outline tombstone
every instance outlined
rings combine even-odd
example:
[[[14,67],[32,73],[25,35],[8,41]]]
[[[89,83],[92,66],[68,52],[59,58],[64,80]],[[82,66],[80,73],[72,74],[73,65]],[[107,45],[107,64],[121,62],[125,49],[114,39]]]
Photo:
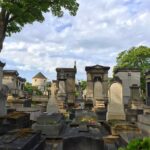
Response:
[[[47,113],[50,114],[54,113],[58,113],[58,108],[57,104],[56,100],[57,102],[56,95],[57,90],[56,83],[52,83],[51,88],[51,94],[50,98],[48,102],[47,109]]]
[[[110,87],[109,92],[109,101],[108,105],[107,120],[125,120],[125,115],[123,101],[123,91],[122,84],[118,82],[114,82]]]
[[[94,81],[94,105],[97,107],[101,107],[101,105],[100,101],[103,100],[103,90],[102,83],[100,81],[96,81],[95,83]]]

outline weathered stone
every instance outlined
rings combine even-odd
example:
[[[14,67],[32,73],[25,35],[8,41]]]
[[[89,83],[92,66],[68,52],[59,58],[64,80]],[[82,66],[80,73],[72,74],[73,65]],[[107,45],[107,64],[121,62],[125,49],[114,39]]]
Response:
[[[56,96],[57,86],[56,88],[56,83],[52,83],[51,86],[51,96],[48,102],[47,109],[47,113],[49,114],[58,113],[59,110],[58,109],[57,103],[56,100],[57,102]]]
[[[41,130],[42,132],[42,134],[44,134],[48,137],[59,137],[64,125],[64,120],[62,115],[58,114],[53,114],[51,115],[45,114],[41,116],[37,119],[37,123],[34,124],[32,128],[35,130]]]
[[[0,136],[0,149],[2,150],[6,149],[13,150],[26,150],[24,149],[32,150],[30,149],[35,150],[43,150],[45,147],[45,139],[41,137],[41,133],[39,132],[33,132],[32,130],[27,128],[28,129],[15,130],[8,133],[6,135]]]
[[[109,94],[109,98],[110,98],[108,106],[107,119],[108,120],[125,120],[125,115],[123,101],[122,85],[122,84],[118,82],[114,82],[110,87]]]
[[[104,108],[105,106],[104,104],[105,102],[108,98],[108,70],[111,68],[109,67],[97,65],[93,66],[87,66],[85,69],[87,73],[87,92],[86,99],[91,99],[93,102],[93,106],[94,104],[95,109],[100,108]],[[100,101],[98,104],[97,101]],[[100,106],[99,104],[100,102]]]
[[[123,92],[123,100],[124,104],[128,104],[130,100],[131,95],[130,92],[130,87],[135,84],[138,86],[140,86],[140,70],[136,69],[123,68],[121,69],[116,69],[114,72],[115,76],[120,78],[122,80]]]

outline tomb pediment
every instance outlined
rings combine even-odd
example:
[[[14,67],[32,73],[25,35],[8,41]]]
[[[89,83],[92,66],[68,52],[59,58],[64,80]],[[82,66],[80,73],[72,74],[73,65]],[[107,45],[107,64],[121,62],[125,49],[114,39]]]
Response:
[[[94,69],[99,70],[109,70],[111,68],[107,66],[102,66],[97,64],[97,65],[92,66],[88,66],[84,69],[87,71],[92,70],[96,70]]]

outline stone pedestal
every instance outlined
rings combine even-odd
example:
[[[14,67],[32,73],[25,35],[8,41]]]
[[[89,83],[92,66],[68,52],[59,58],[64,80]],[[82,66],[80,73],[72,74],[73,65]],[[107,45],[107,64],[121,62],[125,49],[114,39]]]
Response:
[[[122,88],[122,84],[117,82],[115,82],[110,86],[109,95],[108,111],[107,114],[107,120],[125,120],[125,115],[123,101]]]

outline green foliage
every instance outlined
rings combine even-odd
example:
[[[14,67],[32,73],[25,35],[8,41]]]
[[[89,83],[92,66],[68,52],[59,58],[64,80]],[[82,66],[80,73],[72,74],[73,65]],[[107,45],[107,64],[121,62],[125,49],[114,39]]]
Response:
[[[117,64],[114,68],[114,70],[118,68],[131,68],[129,69],[135,68],[139,69],[141,72],[141,88],[144,92],[145,90],[145,80],[144,73],[146,70],[150,68],[150,48],[145,46],[140,46],[138,47],[134,47],[128,50],[126,50],[120,53],[119,54],[117,58]]]
[[[150,138],[148,137],[146,137],[142,139],[135,139],[129,142],[130,143],[126,146],[128,147],[123,148],[119,148],[119,150],[150,150]]]
[[[42,93],[37,87],[33,86],[32,85],[31,83],[27,82],[24,88],[25,91],[29,93],[28,94],[32,95],[33,93],[34,91],[36,95],[42,95]]]
[[[0,51],[2,48],[3,42],[5,38],[5,36],[11,36],[12,33],[20,32],[24,25],[28,23],[31,24],[36,21],[39,22],[43,22],[44,20],[44,14],[48,12],[52,13],[54,16],[61,17],[63,16],[63,12],[65,9],[69,11],[70,15],[71,15],[75,16],[78,9],[79,5],[76,1],[77,0],[0,0]]]
[[[85,90],[87,86],[87,81],[83,81],[83,79],[80,83],[82,90]]]

